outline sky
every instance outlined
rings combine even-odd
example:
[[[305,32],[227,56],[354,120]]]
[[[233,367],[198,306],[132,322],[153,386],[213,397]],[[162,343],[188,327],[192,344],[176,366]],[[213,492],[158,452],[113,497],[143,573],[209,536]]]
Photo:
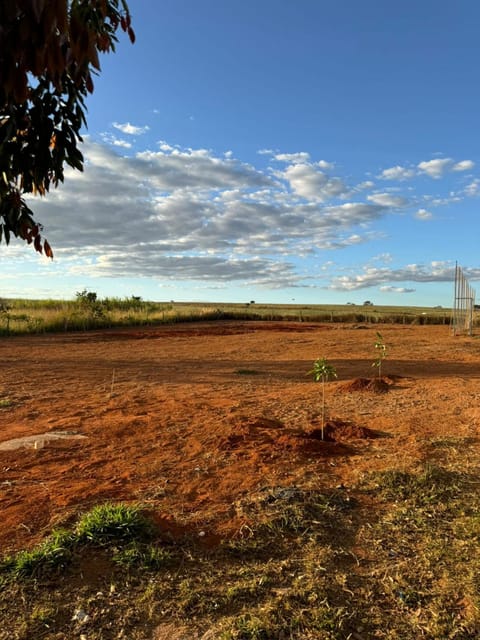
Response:
[[[72,298],[85,288],[103,297],[140,296],[147,300],[319,304],[372,303],[380,305],[451,306],[453,302],[453,269],[457,260],[474,289],[480,279],[479,238],[480,157],[479,152],[480,96],[479,0],[401,0],[296,0],[130,0],[135,45],[122,32],[116,53],[103,56],[93,95],[88,100],[88,125],[81,148],[86,160],[85,172],[67,171],[65,183],[45,197],[28,200],[56,256],[52,262],[18,241],[0,247],[0,297]]]

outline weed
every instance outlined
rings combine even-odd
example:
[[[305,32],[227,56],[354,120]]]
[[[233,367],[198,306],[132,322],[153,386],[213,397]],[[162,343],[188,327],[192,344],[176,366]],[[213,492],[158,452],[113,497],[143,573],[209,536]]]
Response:
[[[132,546],[117,551],[113,558],[120,564],[138,563],[150,568],[161,566],[168,560],[168,553],[152,547],[138,545],[152,538],[154,531],[153,523],[146,518],[137,507],[121,504],[108,503],[94,508],[80,519],[73,531],[61,529],[53,531],[49,537],[34,549],[21,551],[17,554],[5,557],[0,563],[0,571],[13,577],[35,577],[65,568],[71,560],[74,552],[81,546],[88,545],[104,546],[110,544],[124,545],[131,542]]]
[[[0,569],[9,573],[13,576],[18,578],[23,577],[33,577],[45,573],[64,568],[71,558],[74,545],[75,539],[70,532],[63,530],[58,530],[37,547],[32,550],[24,550],[13,556],[9,556],[2,561],[0,565]]]
[[[244,613],[235,620],[235,626],[236,634],[229,637],[234,638],[240,638],[243,640],[273,640],[276,636],[268,615],[259,616],[251,613]]]
[[[114,553],[113,558],[114,562],[119,565],[128,568],[143,568],[149,570],[157,570],[169,565],[173,558],[172,553],[163,548],[152,545],[148,545],[142,544],[136,541],[132,541],[128,546],[121,548]]]
[[[107,503],[95,507],[81,518],[76,527],[75,532],[79,542],[87,541],[96,545],[104,545],[114,541],[128,542],[135,540],[146,540],[151,539],[153,532],[153,524],[142,513],[138,507],[122,504]]]

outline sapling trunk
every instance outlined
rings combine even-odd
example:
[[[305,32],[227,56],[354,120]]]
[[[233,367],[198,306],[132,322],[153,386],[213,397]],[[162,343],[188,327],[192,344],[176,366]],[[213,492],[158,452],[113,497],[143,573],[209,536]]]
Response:
[[[309,374],[313,374],[315,382],[322,381],[322,394],[321,417],[321,439],[324,440],[325,416],[326,407],[325,398],[325,383],[332,377],[338,377],[335,368],[327,362],[326,358],[315,360],[313,369],[307,373]]]
[[[374,349],[378,350],[378,354],[377,359],[373,362],[372,367],[378,367],[378,375],[379,381],[381,378],[381,368],[383,360],[387,357],[387,347],[385,343],[381,334],[377,331],[377,339],[374,345]]]
[[[322,379],[322,411],[321,432],[321,437],[322,441],[324,440],[324,436],[325,414],[325,376],[323,376]]]

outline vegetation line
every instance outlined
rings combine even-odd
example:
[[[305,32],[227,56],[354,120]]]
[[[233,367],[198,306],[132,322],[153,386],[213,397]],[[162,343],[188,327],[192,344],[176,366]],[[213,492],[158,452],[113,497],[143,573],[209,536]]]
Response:
[[[0,300],[0,335],[16,335],[52,332],[84,331],[97,329],[142,326],[154,326],[184,322],[230,320],[318,322],[326,323],[405,324],[450,324],[452,310],[442,308],[396,307],[365,305],[332,305],[258,304],[253,301],[246,303],[224,303],[220,304],[173,302],[157,302],[145,301],[137,296],[99,299],[96,293],[85,290],[77,293],[74,300],[42,300],[6,299]]]

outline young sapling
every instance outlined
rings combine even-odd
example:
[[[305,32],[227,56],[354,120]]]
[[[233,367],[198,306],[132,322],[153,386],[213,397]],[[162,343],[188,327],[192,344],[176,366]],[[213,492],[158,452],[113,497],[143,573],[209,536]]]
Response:
[[[388,352],[387,351],[387,347],[382,336],[379,332],[376,332],[377,339],[374,344],[374,347],[377,351],[377,357],[373,363],[372,362],[372,367],[378,367],[378,378],[381,379],[381,372],[382,364],[383,360],[387,357]]]
[[[313,375],[314,381],[322,383],[322,402],[321,425],[321,439],[324,440],[325,412],[325,383],[332,378],[337,378],[337,373],[335,367],[329,364],[326,358],[320,358],[314,361],[312,370],[306,375]]]

